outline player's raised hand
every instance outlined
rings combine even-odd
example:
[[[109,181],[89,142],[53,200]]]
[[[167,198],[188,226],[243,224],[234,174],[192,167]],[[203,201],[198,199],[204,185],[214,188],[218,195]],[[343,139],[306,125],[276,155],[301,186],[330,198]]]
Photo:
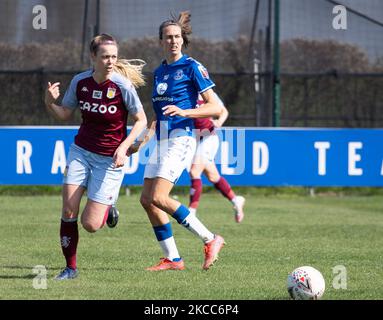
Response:
[[[59,88],[60,82],[55,82],[57,83],[51,84],[49,81],[48,84],[47,88],[45,92],[45,102],[48,106],[49,105],[55,102],[58,97],[60,96],[60,92]]]

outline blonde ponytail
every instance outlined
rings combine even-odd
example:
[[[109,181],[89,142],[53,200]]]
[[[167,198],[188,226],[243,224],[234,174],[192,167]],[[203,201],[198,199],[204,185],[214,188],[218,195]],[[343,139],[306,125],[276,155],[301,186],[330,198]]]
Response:
[[[134,87],[137,88],[145,85],[146,84],[143,73],[142,72],[143,67],[146,65],[146,62],[140,59],[118,59],[115,65],[114,66],[114,70],[122,75],[131,81]]]
[[[143,68],[146,64],[146,62],[140,59],[118,59],[114,66],[114,70],[122,75],[131,81],[134,87],[137,88],[145,85],[145,80],[142,71]],[[93,55],[97,55],[98,50],[100,45],[110,44],[115,45],[118,49],[118,45],[116,39],[112,36],[108,34],[102,34],[93,38],[90,45],[90,51]]]

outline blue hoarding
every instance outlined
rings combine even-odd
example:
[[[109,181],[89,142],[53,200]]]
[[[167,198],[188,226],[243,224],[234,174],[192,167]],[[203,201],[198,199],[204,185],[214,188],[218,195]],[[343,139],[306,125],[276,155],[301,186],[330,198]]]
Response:
[[[383,186],[383,129],[355,129],[293,128],[234,128],[226,127],[217,132],[221,143],[216,159],[218,169],[232,185],[244,186]],[[2,153],[1,161],[0,184],[7,185],[61,185],[68,150],[77,132],[78,127],[37,127],[0,127],[0,141]],[[141,185],[145,164],[155,144],[154,140],[128,160],[123,185]],[[179,180],[177,185],[189,185],[190,181],[186,170]]]

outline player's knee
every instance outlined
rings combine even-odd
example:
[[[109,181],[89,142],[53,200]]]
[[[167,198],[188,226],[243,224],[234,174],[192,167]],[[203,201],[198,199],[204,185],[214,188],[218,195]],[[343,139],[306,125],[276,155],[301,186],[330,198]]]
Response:
[[[198,171],[196,170],[191,169],[190,172],[190,176],[192,179],[196,179],[200,178],[200,175]]]
[[[96,232],[99,228],[100,227],[96,227],[94,224],[85,222],[86,223],[82,223],[83,228],[87,231],[91,233],[92,233]]]
[[[151,206],[152,202],[152,201],[151,197],[150,197],[146,195],[141,195],[140,200],[140,202],[143,208],[149,208]]]
[[[170,198],[166,195],[162,194],[157,193],[159,194],[154,194],[153,197],[152,203],[157,207],[162,208],[160,209],[167,207],[168,198]]]
[[[82,225],[85,230],[90,233],[92,233],[96,232],[99,228],[101,226],[96,226],[95,223],[94,223],[87,221],[82,221]]]
[[[206,176],[209,181],[210,182],[214,184],[218,182],[220,179],[220,175],[216,174],[207,173]]]

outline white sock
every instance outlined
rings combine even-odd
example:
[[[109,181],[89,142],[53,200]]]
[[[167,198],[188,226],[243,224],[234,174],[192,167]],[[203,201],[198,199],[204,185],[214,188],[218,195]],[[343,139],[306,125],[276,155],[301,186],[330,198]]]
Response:
[[[208,230],[196,216],[192,214],[189,214],[182,223],[183,227],[184,226],[193,233],[200,237],[203,242],[206,243],[214,239],[214,234]]]
[[[176,258],[180,258],[177,247],[176,246],[175,240],[173,236],[172,236],[168,238],[159,242],[160,245],[163,251],[165,257],[172,261],[172,260]]]
[[[231,201],[233,205],[236,205],[237,203],[237,196],[234,196],[234,197]]]
[[[195,208],[188,207],[190,208],[188,208],[190,212],[190,214],[191,214],[195,216],[196,214],[197,209]]]

